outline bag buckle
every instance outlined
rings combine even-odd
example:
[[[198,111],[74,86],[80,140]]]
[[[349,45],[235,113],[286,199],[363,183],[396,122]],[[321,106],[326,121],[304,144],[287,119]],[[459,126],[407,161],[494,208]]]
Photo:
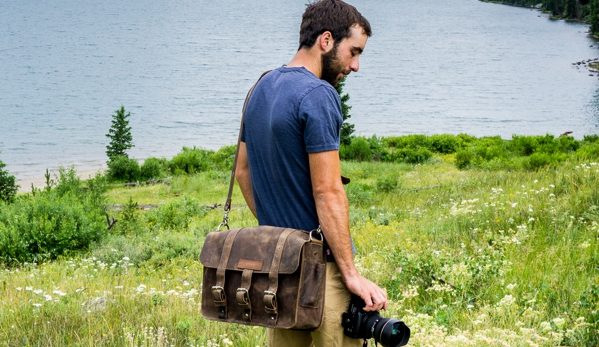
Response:
[[[263,302],[265,306],[266,311],[270,314],[277,314],[278,309],[277,300],[277,296],[275,292],[269,290],[265,290],[264,293]]]
[[[224,305],[225,305],[226,297],[224,289],[222,286],[212,286],[211,291],[213,295],[214,301],[217,306]]]
[[[239,305],[242,306],[246,306],[250,304],[249,292],[248,289],[244,288],[237,288],[236,292],[237,294],[237,300]]]

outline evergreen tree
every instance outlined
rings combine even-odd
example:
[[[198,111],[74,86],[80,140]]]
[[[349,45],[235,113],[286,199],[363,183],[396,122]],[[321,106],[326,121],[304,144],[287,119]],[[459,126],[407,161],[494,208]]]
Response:
[[[346,77],[343,77],[335,87],[339,95],[341,102],[343,119],[343,123],[340,136],[341,140],[341,144],[350,145],[355,129],[353,124],[346,122],[351,116],[349,113],[351,106],[347,105],[347,102],[350,98],[349,94],[343,94],[343,89],[345,82]]]
[[[14,198],[16,194],[19,187],[16,183],[16,180],[14,176],[9,174],[10,173],[3,168],[7,166],[0,160],[0,201],[11,202]]]
[[[122,105],[120,109],[115,111],[116,113],[112,115],[113,119],[111,128],[106,136],[111,139],[110,144],[106,147],[107,149],[106,153],[110,162],[121,156],[128,157],[126,151],[134,146],[132,143],[132,139],[131,128],[127,119],[130,115],[130,113],[125,113],[125,109]]]
[[[599,33],[599,0],[591,0],[590,5],[590,25],[591,23],[590,30],[591,34],[595,34]]]

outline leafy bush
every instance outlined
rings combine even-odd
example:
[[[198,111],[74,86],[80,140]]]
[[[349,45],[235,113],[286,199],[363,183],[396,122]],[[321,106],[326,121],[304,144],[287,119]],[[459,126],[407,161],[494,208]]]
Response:
[[[529,161],[528,168],[532,170],[536,170],[551,163],[552,159],[550,155],[545,153],[534,153],[529,157]]]
[[[457,168],[461,170],[465,169],[469,167],[470,167],[473,162],[474,158],[474,154],[472,150],[470,149],[464,149],[466,150],[461,150],[456,153],[455,162]]]
[[[145,180],[166,176],[165,175],[168,170],[168,160],[162,158],[162,159],[151,157],[144,161],[140,168],[140,179]]]
[[[410,148],[405,148],[397,150],[391,154],[391,160],[398,163],[419,164],[424,163],[429,160],[433,156],[432,152],[425,148],[412,149]]]
[[[434,135],[430,136],[430,150],[436,153],[449,154],[456,153],[461,147],[459,139],[457,136],[446,134],[442,134],[440,135]]]
[[[237,147],[234,144],[229,146],[225,146],[221,148],[216,152],[210,155],[209,157],[214,165],[218,170],[231,170],[233,163]]]
[[[9,174],[10,173],[3,168],[7,166],[0,160],[0,201],[9,202],[13,201],[14,197],[15,197],[19,187],[16,183],[16,180],[14,176]]]
[[[341,159],[345,160],[364,161],[368,161],[372,160],[373,156],[369,141],[362,137],[355,137],[351,142],[349,146],[342,144],[340,150],[340,155]]]
[[[398,186],[398,182],[397,177],[394,177],[385,176],[377,178],[376,183],[376,190],[380,192],[388,193],[394,191]]]
[[[54,259],[58,256],[74,250],[85,249],[94,241],[100,238],[106,226],[101,205],[104,201],[97,196],[101,194],[101,185],[97,179],[91,179],[92,183],[87,190],[80,189],[80,182],[73,168],[69,170],[61,169],[56,188],[49,190],[35,190],[32,194],[24,196],[13,203],[0,208],[0,262],[11,265],[22,262],[37,262]]]
[[[170,229],[175,229],[179,230],[188,228],[189,224],[194,217],[201,218],[207,214],[207,209],[196,200],[185,195],[183,198],[174,200],[166,204],[161,206],[157,209],[149,212],[147,218],[150,225],[155,228]]]
[[[576,157],[586,159],[595,159],[599,158],[599,142],[595,142],[582,146],[576,153]]]
[[[135,159],[131,159],[125,156],[119,156],[108,162],[108,170],[107,174],[109,179],[115,181],[135,181],[139,179],[140,175],[140,168],[139,164]]]
[[[205,171],[212,167],[212,162],[210,159],[211,151],[206,150],[194,147],[193,148],[183,147],[182,152],[173,157],[169,164],[171,172],[178,174],[186,173],[189,174]]]

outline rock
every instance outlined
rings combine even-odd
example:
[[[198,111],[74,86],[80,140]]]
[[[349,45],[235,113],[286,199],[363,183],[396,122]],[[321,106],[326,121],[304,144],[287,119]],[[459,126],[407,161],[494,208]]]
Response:
[[[544,4],[540,3],[534,6],[536,9],[541,9],[543,5]]]

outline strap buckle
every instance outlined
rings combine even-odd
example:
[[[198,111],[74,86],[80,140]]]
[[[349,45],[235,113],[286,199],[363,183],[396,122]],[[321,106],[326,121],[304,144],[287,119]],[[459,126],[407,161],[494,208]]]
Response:
[[[265,306],[266,311],[271,314],[277,314],[278,309],[277,300],[277,296],[275,292],[269,290],[265,290],[264,293],[263,301]]]
[[[215,304],[219,305],[220,304],[224,305],[226,300],[226,297],[224,289],[222,286],[212,286],[211,291],[213,295]]]

